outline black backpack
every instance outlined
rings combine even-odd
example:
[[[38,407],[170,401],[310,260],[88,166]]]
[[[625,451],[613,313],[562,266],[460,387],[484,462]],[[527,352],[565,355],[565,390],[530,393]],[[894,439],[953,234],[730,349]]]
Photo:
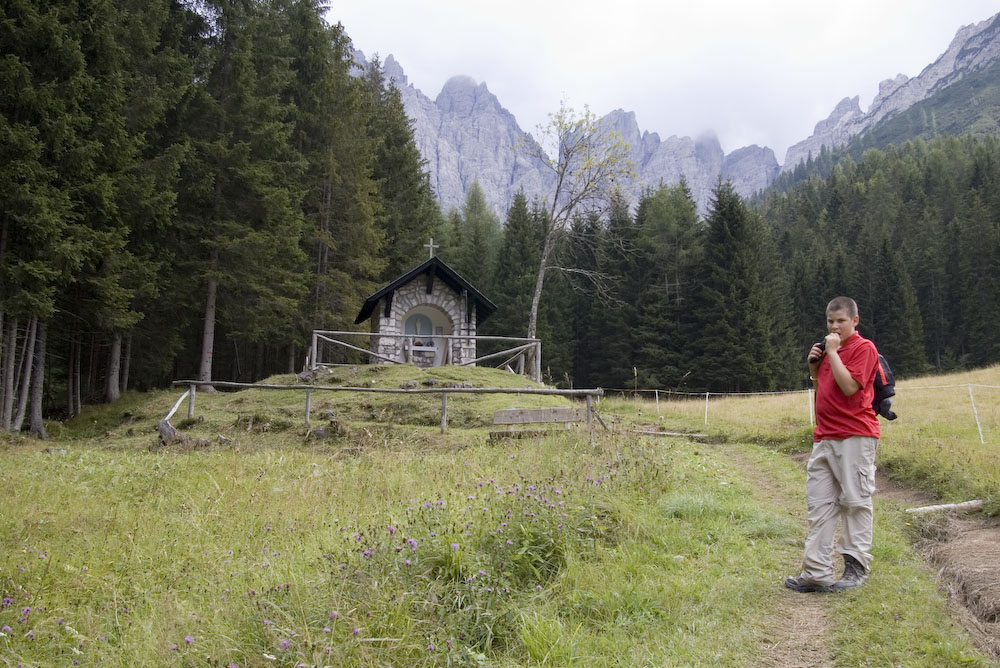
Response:
[[[891,397],[895,396],[894,379],[892,371],[886,359],[882,354],[878,352],[878,366],[875,373],[874,384],[874,394],[872,406],[877,415],[881,415],[888,420],[895,420],[898,416],[891,410],[892,402]]]

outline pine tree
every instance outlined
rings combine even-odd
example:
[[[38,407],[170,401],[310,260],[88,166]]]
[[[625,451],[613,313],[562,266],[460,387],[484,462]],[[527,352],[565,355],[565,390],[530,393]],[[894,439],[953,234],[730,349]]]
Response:
[[[639,289],[637,253],[637,228],[626,201],[621,193],[615,192],[609,200],[605,232],[599,237],[601,243],[597,246],[597,272],[600,280],[612,287],[609,294],[603,295],[593,289],[594,285],[585,283],[579,289],[593,302],[589,325],[585,331],[589,347],[589,353],[601,361],[601,375],[596,379],[603,387],[631,387],[635,382],[636,346],[634,334],[638,305],[635,298]],[[587,237],[573,234],[572,239],[578,243]]]
[[[311,329],[349,329],[364,297],[372,292],[386,262],[382,255],[386,232],[378,226],[383,199],[372,172],[375,161],[376,141],[367,133],[370,110],[364,85],[350,75],[349,41],[340,27],[328,27],[321,18],[325,7],[317,0],[296,0],[290,8],[290,40],[293,74],[292,97],[298,114],[292,141],[307,162],[303,208],[307,228],[303,242],[311,262],[310,295],[300,315],[299,338],[301,342]]]
[[[0,35],[6,48],[3,80],[9,88],[3,98],[0,126],[6,155],[3,163],[14,170],[4,180],[4,213],[0,215],[0,254],[4,275],[0,311],[33,322],[37,335],[33,346],[25,346],[20,366],[23,380],[31,379],[31,433],[45,437],[42,421],[46,355],[56,309],[64,314],[67,294],[82,293],[92,302],[99,326],[109,329],[135,321],[129,308],[130,292],[123,284],[122,268],[132,263],[125,247],[129,229],[116,206],[116,187],[135,160],[136,143],[125,127],[125,60],[116,44],[114,30],[119,18],[110,2],[83,3],[66,0],[42,7],[19,2],[6,7]],[[19,400],[19,417],[29,385],[22,383]],[[13,393],[14,384],[4,377],[4,393]]]
[[[699,376],[693,383],[702,385],[701,389],[720,392],[775,390],[778,375],[774,369],[781,351],[774,350],[773,321],[775,314],[774,295],[769,290],[763,274],[774,269],[771,265],[764,266],[766,237],[762,220],[749,209],[728,181],[715,187],[706,232],[704,261],[699,271],[699,289],[691,307],[694,313],[690,353],[695,358]]]
[[[702,255],[701,223],[692,196],[685,182],[681,181],[676,187],[662,186],[655,191],[647,191],[640,201],[636,214],[641,272],[638,288],[637,340],[636,345],[641,386],[679,390],[685,386],[695,371],[686,347],[690,318],[690,307],[696,287],[695,274]]]
[[[411,122],[407,116],[398,90],[393,81],[386,81],[378,57],[372,59],[363,77],[371,107],[368,129],[369,135],[376,143],[376,152],[373,174],[382,195],[382,210],[379,219],[385,235],[383,279],[390,280],[417,264],[423,255],[423,244],[438,231],[442,223],[440,209],[434,197],[425,165],[415,141]]]
[[[493,288],[488,295],[497,305],[497,310],[484,325],[483,334],[525,336],[524,329],[530,307],[530,298],[534,277],[534,270],[537,266],[537,254],[542,231],[537,209],[534,214],[529,209],[527,199],[522,189],[515,196],[504,223]]]
[[[497,253],[501,238],[501,230],[499,222],[487,204],[484,193],[478,183],[474,181],[466,194],[466,198],[461,213],[461,230],[455,235],[460,244],[449,251],[450,266],[487,296],[492,293],[494,271]]]
[[[199,380],[212,380],[217,321],[233,340],[254,343],[286,339],[293,336],[299,300],[305,293],[304,255],[300,246],[303,230],[301,179],[306,163],[291,145],[295,119],[294,108],[287,102],[291,77],[287,61],[274,55],[287,52],[288,31],[284,16],[271,5],[257,5],[236,0],[212,1],[214,37],[217,41],[200,96],[189,105],[188,130],[194,154],[184,166],[180,212],[188,228],[192,267],[202,289],[204,311]],[[231,369],[234,376],[241,373],[234,358]]]

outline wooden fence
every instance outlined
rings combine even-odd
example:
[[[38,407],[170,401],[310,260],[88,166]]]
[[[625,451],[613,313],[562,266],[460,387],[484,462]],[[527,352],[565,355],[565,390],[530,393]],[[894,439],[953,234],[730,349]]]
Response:
[[[446,433],[448,424],[447,407],[448,395],[453,393],[476,394],[515,394],[548,395],[571,397],[584,397],[586,402],[586,415],[588,428],[592,427],[592,422],[596,415],[593,404],[593,398],[603,396],[603,389],[593,389],[508,388],[431,388],[409,389],[308,385],[259,384],[216,381],[177,380],[172,382],[172,386],[188,386],[188,391],[178,399],[173,408],[162,422],[167,422],[180,406],[185,397],[188,399],[188,419],[194,418],[197,387],[211,386],[216,388],[282,390],[305,391],[305,426],[310,427],[310,418],[312,395],[313,391],[390,393],[397,394],[442,394],[441,428],[442,433]]]
[[[368,355],[373,362],[378,361],[391,364],[410,363],[412,352],[425,349],[414,342],[428,339],[441,340],[444,347],[441,363],[462,366],[474,365],[489,360],[506,358],[496,366],[521,375],[526,375],[537,382],[542,382],[541,340],[528,338],[493,336],[431,335],[418,336],[414,335],[322,330],[314,330],[308,365],[312,369],[327,365],[322,354],[323,344],[329,344]],[[452,358],[452,341],[466,342],[499,342],[516,344],[509,348],[472,359],[455,362]],[[374,350],[372,346],[368,349],[348,343],[339,339],[348,336],[376,337],[401,340],[402,355],[398,358],[382,354]]]

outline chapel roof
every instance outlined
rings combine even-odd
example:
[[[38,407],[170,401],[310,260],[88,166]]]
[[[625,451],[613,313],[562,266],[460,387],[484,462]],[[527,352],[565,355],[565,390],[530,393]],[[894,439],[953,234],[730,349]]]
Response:
[[[437,257],[432,257],[412,269],[368,297],[365,301],[354,323],[359,325],[370,317],[380,300],[420,276],[430,272],[433,278],[440,279],[457,293],[461,294],[463,290],[467,291],[470,299],[475,303],[478,322],[482,322],[496,310],[496,306],[468,281]]]

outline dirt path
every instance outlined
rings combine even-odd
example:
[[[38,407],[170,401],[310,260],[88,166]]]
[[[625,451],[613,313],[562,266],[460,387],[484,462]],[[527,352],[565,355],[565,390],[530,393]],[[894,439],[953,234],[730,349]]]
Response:
[[[947,588],[954,616],[967,630],[974,643],[984,652],[1000,659],[1000,521],[973,516],[942,514],[925,530],[926,538],[915,546],[938,576],[941,586]],[[765,658],[760,665],[781,668],[827,668],[833,665],[827,638],[830,626],[824,597],[786,592],[773,616],[773,624],[765,639]],[[719,449],[755,487],[755,496],[772,505],[783,508],[794,508],[803,505],[803,501],[769,478],[739,446],[719,444]],[[908,507],[917,507],[936,503],[934,496],[899,485],[879,471],[876,476],[877,496],[890,499]],[[791,456],[804,467],[808,458],[808,452]]]
[[[770,668],[832,668],[834,664],[829,643],[830,619],[828,615],[827,596],[820,594],[802,594],[781,587],[780,601],[774,610],[763,640],[763,657],[758,665]],[[773,479],[755,462],[750,459],[745,450],[737,445],[722,444],[715,447],[753,484],[755,497],[772,507],[795,509],[804,505],[804,500],[797,497]],[[794,574],[796,563],[791,563],[787,574]],[[804,508],[800,515],[805,526]]]
[[[777,668],[832,668],[833,664],[828,643],[829,621],[822,595],[798,594],[789,590],[783,597],[780,607],[776,610],[764,641],[765,654],[759,665]]]

